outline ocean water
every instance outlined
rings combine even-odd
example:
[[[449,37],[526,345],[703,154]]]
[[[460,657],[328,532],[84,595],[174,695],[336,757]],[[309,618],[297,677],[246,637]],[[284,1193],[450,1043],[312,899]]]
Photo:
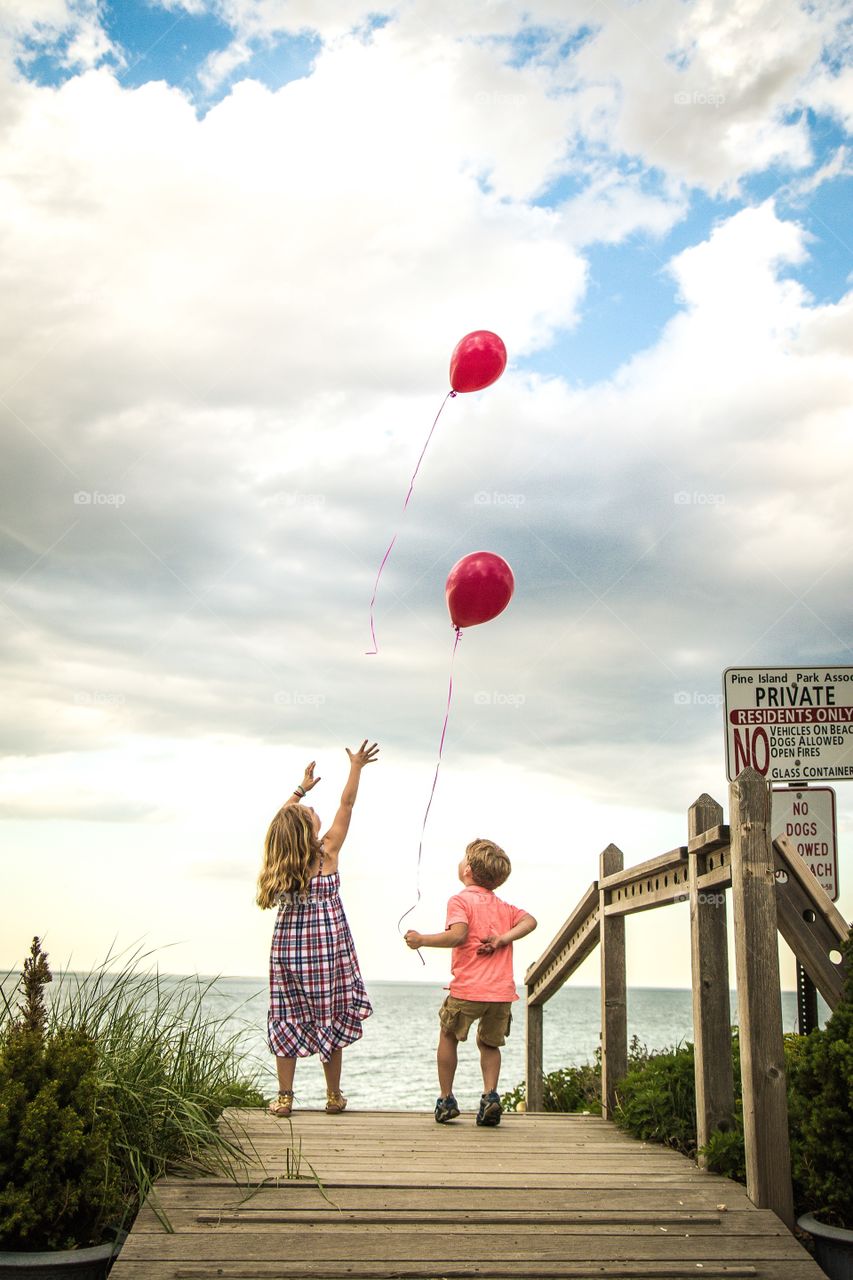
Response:
[[[447,991],[439,984],[373,981],[366,984],[375,1013],[365,1021],[363,1038],[343,1051],[342,1087],[352,1109],[431,1110],[438,1094],[434,1055],[438,1037],[438,1011]],[[203,1004],[222,1025],[224,1034],[236,1034],[246,1073],[256,1075],[263,1090],[272,1096],[277,1090],[274,1060],[266,1044],[267,987],[265,978],[199,979],[209,986]],[[600,989],[566,985],[546,1004],[544,1014],[544,1071],[591,1061],[599,1044]],[[651,1049],[663,1049],[692,1038],[692,993],[685,989],[642,989],[628,991],[628,1033]],[[501,1091],[510,1089],[525,1078],[525,1016],[524,989],[520,987],[510,1035],[502,1054]],[[476,1108],[482,1087],[474,1029],[466,1043],[460,1045],[455,1091],[463,1111]],[[295,1087],[297,1107],[317,1108],[325,1105],[325,1085],[320,1061],[315,1056],[297,1063]],[[796,1031],[796,994],[782,991],[783,1026],[785,1031]],[[61,997],[62,979],[48,987],[49,998]],[[196,981],[161,975],[161,984]],[[736,1022],[736,996],[732,992],[732,1021]],[[820,1001],[821,1024],[828,1012]],[[1,983],[8,993],[12,984]]]
[[[438,1092],[435,1064],[439,1008],[447,992],[441,985],[369,981],[367,990],[375,1011],[364,1023],[363,1039],[343,1051],[342,1088],[352,1107],[367,1109],[431,1110]],[[565,986],[546,1004],[544,1012],[544,1071],[591,1061],[599,1044],[600,996],[599,988]],[[247,1061],[259,1067],[265,1087],[271,1095],[276,1089],[274,1061],[267,1048],[265,1036],[267,993],[263,980],[222,978],[209,998],[212,1010],[231,1019],[231,1026],[240,1030]],[[681,989],[631,989],[628,993],[628,1033],[651,1049],[662,1049],[692,1038],[692,992]],[[525,1017],[524,988],[519,988],[520,999],[514,1006],[512,1031],[502,1052],[501,1091],[512,1088],[525,1078]],[[476,1108],[482,1088],[474,1029],[460,1047],[455,1092],[463,1110]],[[298,1062],[294,1088],[298,1106],[317,1107],[325,1104],[325,1088],[320,1060],[312,1057]],[[782,991],[783,1024],[785,1031],[796,1031],[796,994]],[[736,996],[732,993],[732,1018],[736,1022]]]

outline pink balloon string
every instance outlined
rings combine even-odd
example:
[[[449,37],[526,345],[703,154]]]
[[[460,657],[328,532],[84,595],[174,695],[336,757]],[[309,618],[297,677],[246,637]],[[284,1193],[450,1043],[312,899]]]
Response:
[[[378,571],[370,604],[370,627],[373,649],[366,652],[368,656],[374,656],[379,652],[375,634],[374,613],[374,608],[379,586],[380,579],[386,563],[389,558],[397,537],[397,532],[395,532],[382,560]],[[451,389],[444,398],[432,425],[411,478],[409,487],[403,507],[404,513],[412,496],[416,478],[430,441],[442,412],[449,398],[454,398],[457,393]]]
[[[416,884],[416,901],[400,918],[398,922],[398,933],[403,920],[415,910],[421,899],[420,878],[423,845],[427,821],[435,792],[442,756],[451,705],[453,685],[453,670],[456,652],[462,634],[459,627],[455,627],[455,637],[452,651],[449,683],[445,715],[440,739],[437,762],[431,790],[423,821],[417,859]],[[420,961],[425,965],[423,957],[418,950]]]

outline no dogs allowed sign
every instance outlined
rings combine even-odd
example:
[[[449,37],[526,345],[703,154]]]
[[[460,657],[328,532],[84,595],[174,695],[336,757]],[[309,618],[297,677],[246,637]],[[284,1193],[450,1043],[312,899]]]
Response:
[[[853,667],[834,666],[801,668],[728,668],[723,675],[726,728],[727,779],[732,780],[748,765],[774,782],[815,782],[853,778]]]
[[[795,787],[772,787],[771,833],[774,840],[779,836],[787,837],[832,901],[838,899],[838,868],[835,793],[831,787],[818,786],[799,789]],[[785,873],[777,872],[777,880]]]

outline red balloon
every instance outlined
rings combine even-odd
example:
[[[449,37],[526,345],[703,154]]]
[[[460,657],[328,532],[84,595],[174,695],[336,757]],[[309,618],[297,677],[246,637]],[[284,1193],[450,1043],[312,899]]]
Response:
[[[494,618],[506,608],[514,592],[514,577],[509,564],[499,555],[486,551],[478,551],[465,556],[454,565],[448,576],[446,586],[446,599],[452,622],[457,629],[481,624]]]
[[[505,369],[507,358],[506,348],[500,337],[491,331],[480,330],[469,333],[459,341],[452,354],[450,365],[450,383],[455,392],[473,392],[489,386],[499,378]]]

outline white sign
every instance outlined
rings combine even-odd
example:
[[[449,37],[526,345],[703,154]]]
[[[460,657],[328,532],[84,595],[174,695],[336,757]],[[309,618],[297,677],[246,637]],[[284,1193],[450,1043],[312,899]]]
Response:
[[[727,777],[732,781],[748,765],[774,782],[812,782],[853,778],[853,667],[836,666],[805,668],[728,668],[723,675],[726,727]]]
[[[771,832],[773,839],[781,835],[788,838],[833,902],[838,898],[838,876],[835,794],[831,787],[797,788],[772,788]]]

